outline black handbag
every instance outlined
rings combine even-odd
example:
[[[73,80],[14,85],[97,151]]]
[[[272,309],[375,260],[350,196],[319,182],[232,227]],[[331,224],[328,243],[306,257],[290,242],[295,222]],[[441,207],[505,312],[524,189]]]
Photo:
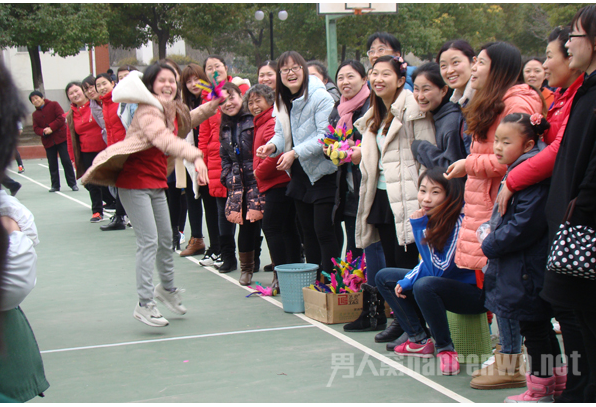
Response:
[[[548,256],[547,269],[559,274],[583,278],[591,280],[596,280],[596,232],[591,227],[579,225],[571,225],[569,221],[573,213],[576,201],[574,198],[569,204],[562,222],[556,234]]]

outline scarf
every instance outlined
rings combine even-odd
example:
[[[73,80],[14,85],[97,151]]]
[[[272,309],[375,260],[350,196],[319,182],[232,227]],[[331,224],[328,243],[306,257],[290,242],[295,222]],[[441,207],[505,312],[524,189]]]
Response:
[[[337,124],[337,127],[342,127],[345,123],[347,131],[353,128],[352,120],[354,111],[356,110],[364,104],[366,100],[370,95],[370,89],[364,84],[361,89],[352,99],[348,100],[342,95],[338,107],[338,111],[340,118]]]

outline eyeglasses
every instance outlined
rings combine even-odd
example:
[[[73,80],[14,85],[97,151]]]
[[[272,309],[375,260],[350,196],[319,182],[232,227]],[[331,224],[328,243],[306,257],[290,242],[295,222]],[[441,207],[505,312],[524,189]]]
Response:
[[[570,41],[573,39],[571,38],[576,38],[587,37],[587,34],[569,34],[567,40]]]
[[[216,65],[206,66],[206,71],[214,71],[219,69],[225,66],[221,64],[214,64]]]
[[[291,71],[295,73],[299,72],[302,68],[302,66],[294,66],[291,68],[283,68],[279,71],[282,75],[286,75]]]
[[[370,49],[372,50],[367,51],[367,55],[370,57],[375,55],[376,54],[383,54],[386,52],[391,52],[392,50],[393,49],[379,48],[376,50]]]

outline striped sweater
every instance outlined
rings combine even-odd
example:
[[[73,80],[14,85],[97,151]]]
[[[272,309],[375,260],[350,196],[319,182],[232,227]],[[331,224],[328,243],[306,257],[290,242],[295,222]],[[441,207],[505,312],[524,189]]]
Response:
[[[454,262],[454,258],[457,241],[464,215],[461,214],[442,251],[438,251],[422,242],[425,238],[428,219],[427,215],[417,219],[410,219],[416,244],[420,252],[421,260],[418,265],[401,280],[397,283],[402,287],[404,291],[411,290],[418,279],[423,277],[430,276],[443,277],[471,284],[477,284],[474,270],[461,269],[456,266]]]

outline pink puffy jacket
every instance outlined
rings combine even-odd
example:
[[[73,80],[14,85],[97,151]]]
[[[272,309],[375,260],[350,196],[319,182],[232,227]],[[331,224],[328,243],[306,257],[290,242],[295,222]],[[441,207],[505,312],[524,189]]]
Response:
[[[465,168],[468,176],[465,187],[465,196],[464,217],[457,244],[455,262],[458,267],[476,270],[482,269],[487,263],[476,234],[478,227],[490,219],[501,181],[508,167],[498,163],[493,151],[493,146],[495,131],[502,119],[510,113],[526,113],[530,114],[542,112],[542,101],[538,93],[527,84],[512,86],[504,96],[505,108],[488,130],[487,139],[481,143],[475,139],[472,143],[470,153],[466,159]]]

